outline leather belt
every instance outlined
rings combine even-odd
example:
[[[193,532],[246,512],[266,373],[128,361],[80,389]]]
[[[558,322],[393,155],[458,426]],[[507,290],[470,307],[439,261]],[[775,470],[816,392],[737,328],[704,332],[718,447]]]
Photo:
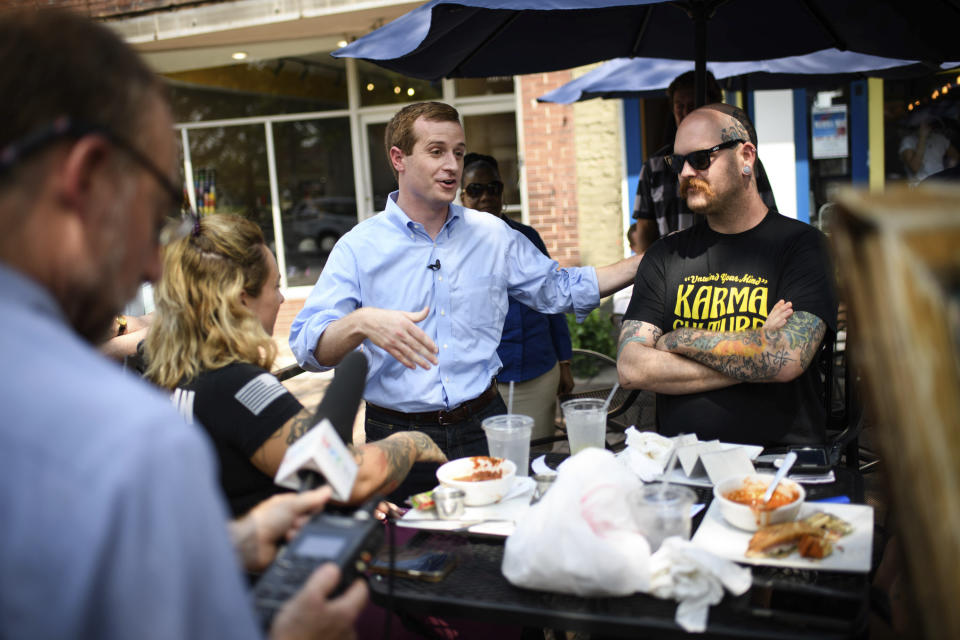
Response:
[[[379,406],[368,402],[366,409],[413,422],[433,424],[438,424],[442,426],[452,425],[461,422],[470,416],[483,410],[498,394],[495,378],[486,390],[474,399],[466,401],[452,409],[429,412],[413,413],[406,413]]]

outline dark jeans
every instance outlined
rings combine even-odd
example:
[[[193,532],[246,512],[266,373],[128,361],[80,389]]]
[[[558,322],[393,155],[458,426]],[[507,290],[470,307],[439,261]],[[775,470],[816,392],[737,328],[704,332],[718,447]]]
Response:
[[[482,429],[482,420],[490,416],[506,414],[506,406],[498,393],[486,407],[455,424],[447,425],[418,423],[381,412],[368,405],[365,420],[366,442],[372,442],[383,439],[398,431],[419,431],[431,437],[450,460],[463,457],[478,455],[488,455],[486,436]],[[433,489],[438,483],[435,473],[440,464],[432,463],[415,463],[404,481],[387,499],[403,506],[405,500],[411,495]]]

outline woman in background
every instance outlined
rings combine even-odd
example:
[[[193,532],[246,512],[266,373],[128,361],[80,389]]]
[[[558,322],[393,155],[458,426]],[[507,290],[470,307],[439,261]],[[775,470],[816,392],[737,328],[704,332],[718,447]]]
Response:
[[[572,351],[569,332],[564,314],[544,315],[511,298],[497,353],[504,365],[497,377],[500,393],[504,398],[508,398],[508,383],[514,381],[513,412],[534,418],[533,438],[552,436],[555,432],[556,398],[571,393],[574,383],[570,368]],[[474,153],[465,155],[462,183],[461,201],[464,206],[500,217],[505,223],[525,236],[545,255],[549,257],[545,244],[535,229],[512,220],[503,214],[503,185],[496,160],[492,157]]]
[[[266,245],[259,226],[243,217],[210,214],[199,219],[190,235],[169,245],[165,250],[163,276],[155,291],[156,313],[146,341],[147,378],[172,392],[174,401],[187,421],[198,421],[209,434],[219,457],[220,480],[235,517],[271,495],[284,491],[273,480],[287,447],[314,425],[314,411],[305,408],[270,372],[277,351],[271,336],[282,298],[277,261]],[[353,449],[359,467],[350,502],[358,502],[375,493],[386,494],[398,486],[415,461],[443,462],[446,458],[430,438],[418,432],[401,432],[383,440]]]

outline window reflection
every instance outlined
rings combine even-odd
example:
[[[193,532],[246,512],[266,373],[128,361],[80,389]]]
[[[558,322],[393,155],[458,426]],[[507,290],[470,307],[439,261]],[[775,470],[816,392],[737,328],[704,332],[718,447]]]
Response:
[[[276,123],[273,130],[276,155],[277,173],[288,286],[313,285],[336,241],[357,223],[357,216],[349,122],[347,118],[329,119]]]
[[[359,59],[357,63],[361,101],[361,106],[367,106],[437,100],[442,98],[442,81],[433,82],[407,77]]]
[[[307,56],[279,58],[226,66],[169,73],[165,74],[170,86],[175,118],[177,122],[193,122],[285,113],[301,113],[348,108],[345,62],[320,53]]]
[[[208,128],[189,132],[189,142],[197,207],[202,214],[224,213],[244,216],[258,223],[272,242],[273,234],[265,137],[263,125],[244,125],[240,126]]]

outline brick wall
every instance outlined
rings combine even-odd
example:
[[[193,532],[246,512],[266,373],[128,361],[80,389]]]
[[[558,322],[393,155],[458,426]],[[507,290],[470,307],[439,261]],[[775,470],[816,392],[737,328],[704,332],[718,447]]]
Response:
[[[570,70],[543,74],[532,74],[520,77],[524,154],[530,223],[541,235],[552,257],[563,266],[581,265],[577,219],[578,209],[576,155],[573,110],[570,106],[536,102],[537,97],[573,79]]]

